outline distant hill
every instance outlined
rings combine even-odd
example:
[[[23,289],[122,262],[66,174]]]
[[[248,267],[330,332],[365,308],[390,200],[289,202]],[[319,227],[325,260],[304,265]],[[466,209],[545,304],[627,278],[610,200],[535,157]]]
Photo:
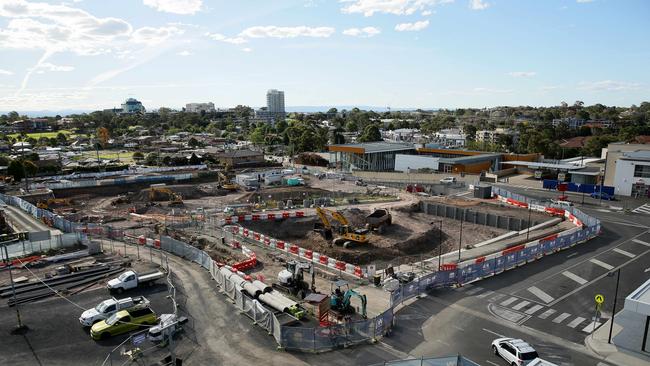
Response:
[[[303,112],[308,113],[323,112],[327,112],[331,107],[337,108],[338,111],[345,110],[350,110],[356,107],[362,110],[380,112],[384,112],[388,111],[388,107],[372,106],[366,106],[362,105],[358,106],[352,105],[337,105],[333,106],[287,106],[286,109],[287,112]],[[390,107],[390,111],[414,111],[418,109],[433,111],[437,110],[437,108],[428,108],[396,107]]]
[[[36,117],[45,117],[54,116],[58,115],[63,116],[74,114],[90,113],[93,110],[81,110],[65,109],[63,110],[54,111],[52,110],[24,111],[16,111],[21,115],[26,115],[33,118]],[[7,114],[12,111],[0,111],[0,115]]]

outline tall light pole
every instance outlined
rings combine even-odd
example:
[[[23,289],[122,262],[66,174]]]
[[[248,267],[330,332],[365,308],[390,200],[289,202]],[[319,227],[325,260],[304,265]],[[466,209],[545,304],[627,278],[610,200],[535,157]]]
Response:
[[[617,278],[615,291],[613,307],[611,320],[610,322],[610,326],[608,340],[608,344],[611,344],[612,333],[613,329],[614,320],[616,309],[618,292],[620,279],[620,274],[621,270],[620,268],[616,271],[617,273]],[[609,272],[606,276],[610,277],[614,276],[614,272]]]
[[[530,229],[531,225],[531,210],[530,203],[528,203],[528,214],[527,231],[526,240],[529,240]]]
[[[441,265],[442,245],[442,229],[443,221],[441,218],[439,221],[440,226],[439,229],[439,236],[438,255],[438,271],[442,270],[441,269]],[[435,222],[431,222],[432,226],[434,223]]]

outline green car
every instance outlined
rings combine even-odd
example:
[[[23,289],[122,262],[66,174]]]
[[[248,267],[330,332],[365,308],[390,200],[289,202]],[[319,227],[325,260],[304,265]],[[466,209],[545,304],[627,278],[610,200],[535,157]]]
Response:
[[[90,333],[92,338],[95,340],[106,339],[112,336],[121,334],[141,328],[142,326],[153,325],[158,322],[158,316],[149,308],[144,308],[130,311],[125,309],[114,314],[107,319],[94,324],[91,329]]]

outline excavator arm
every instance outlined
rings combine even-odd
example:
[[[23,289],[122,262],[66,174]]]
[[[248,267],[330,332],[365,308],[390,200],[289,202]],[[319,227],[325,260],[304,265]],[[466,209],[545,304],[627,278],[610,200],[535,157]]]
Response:
[[[331,224],[328,218],[327,217],[325,209],[324,209],[320,207],[316,207],[316,211],[319,217],[322,222],[324,227],[328,229],[331,229]]]
[[[337,211],[319,207],[316,207],[316,211],[319,216],[325,227],[331,228],[331,224],[327,216],[327,212],[339,223],[344,226],[349,226],[348,220],[341,214]]]

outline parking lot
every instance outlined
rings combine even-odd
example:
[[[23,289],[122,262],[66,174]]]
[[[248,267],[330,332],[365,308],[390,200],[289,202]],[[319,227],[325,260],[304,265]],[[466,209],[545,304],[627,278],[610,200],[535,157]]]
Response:
[[[10,334],[17,324],[15,308],[0,307],[0,325],[3,347],[0,348],[0,364],[7,365],[101,365],[109,352],[127,338],[128,334],[119,335],[104,341],[95,341],[90,338],[89,329],[81,326],[78,319],[83,309],[87,309],[110,297],[107,289],[97,289],[65,298],[57,297],[45,301],[27,304],[20,307],[21,319],[29,329],[22,334]],[[161,281],[155,286],[126,292],[119,297],[144,295],[151,301],[151,307],[158,315],[172,312],[172,305],[170,300],[166,298],[168,294],[166,285]]]

